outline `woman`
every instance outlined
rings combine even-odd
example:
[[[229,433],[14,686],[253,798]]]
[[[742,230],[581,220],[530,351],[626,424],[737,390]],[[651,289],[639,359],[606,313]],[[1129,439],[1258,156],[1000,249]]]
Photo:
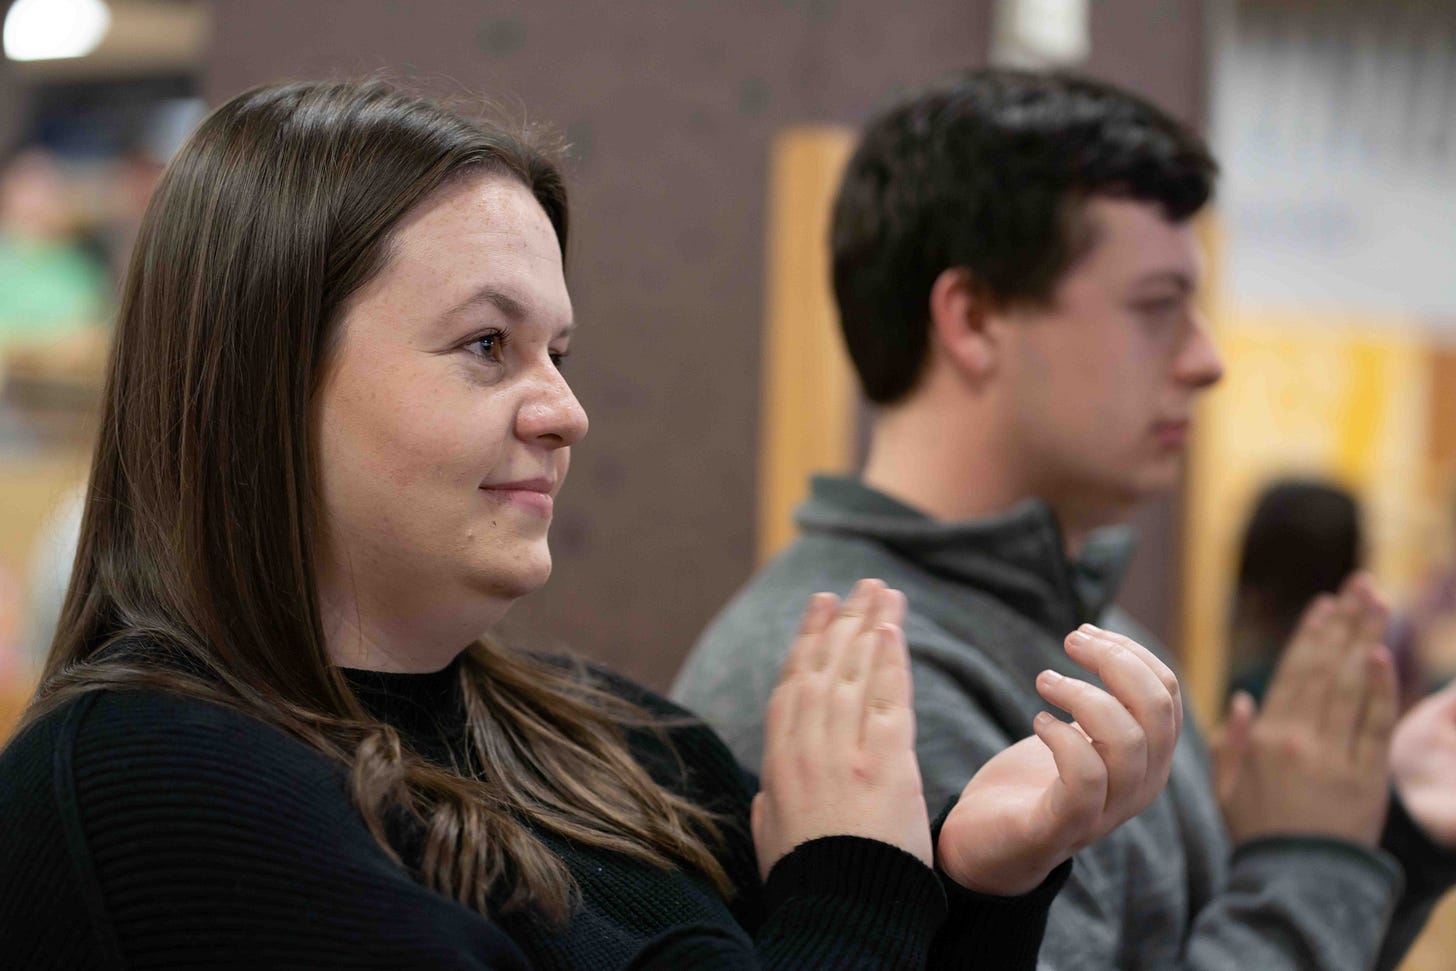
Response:
[[[1033,736],[990,763],[932,833],[920,794],[898,594],[866,581],[842,607],[826,596],[811,603],[776,697],[760,794],[709,731],[660,699],[601,672],[506,650],[479,635],[550,574],[547,531],[570,451],[588,425],[561,372],[574,325],[562,267],[568,215],[559,173],[524,140],[376,84],[284,84],[248,92],[216,110],[172,163],[150,205],[124,292],[75,571],[44,679],[22,729],[0,759],[0,808],[13,854],[0,879],[0,954],[24,967],[345,967],[356,968],[1033,966],[1044,914],[1074,851],[1144,807],[1165,781],[1181,714],[1173,676],[1136,645],[1092,632],[1068,640],[1073,656],[1098,672],[1111,694],[1070,678],[1043,688],[1087,733],[1045,715]]]

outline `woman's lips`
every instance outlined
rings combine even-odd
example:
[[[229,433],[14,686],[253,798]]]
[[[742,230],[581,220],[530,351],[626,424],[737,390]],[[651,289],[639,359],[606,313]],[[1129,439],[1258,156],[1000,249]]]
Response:
[[[537,515],[548,518],[552,516],[554,505],[552,493],[555,487],[554,483],[548,480],[541,479],[497,484],[489,484],[481,486],[481,491],[497,501],[510,504]]]

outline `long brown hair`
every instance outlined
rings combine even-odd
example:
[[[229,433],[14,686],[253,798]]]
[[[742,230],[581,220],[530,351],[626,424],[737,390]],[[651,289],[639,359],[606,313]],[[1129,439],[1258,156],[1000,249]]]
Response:
[[[371,718],[327,655],[316,596],[316,525],[320,520],[310,430],[311,403],[346,301],[387,263],[393,226],[428,195],[464,172],[516,178],[534,193],[566,249],[568,200],[559,170],[527,134],[480,122],[381,82],[272,84],[237,96],[206,118],[163,175],[144,219],[123,289],[74,572],[58,629],[27,723],[80,693],[101,688],[154,686],[231,706],[286,731],[348,767],[354,802],[374,835],[397,862],[385,816],[400,807],[417,819],[425,836],[421,875],[428,885],[482,912],[528,908],[560,920],[569,914],[577,888],[565,864],[523,823],[664,867],[689,866],[706,873],[725,894],[732,888],[709,848],[721,836],[712,814],[656,784],[629,753],[622,726],[647,716],[596,687],[582,673],[481,641],[469,647],[461,667],[474,776],[435,766],[407,748],[393,729]]]

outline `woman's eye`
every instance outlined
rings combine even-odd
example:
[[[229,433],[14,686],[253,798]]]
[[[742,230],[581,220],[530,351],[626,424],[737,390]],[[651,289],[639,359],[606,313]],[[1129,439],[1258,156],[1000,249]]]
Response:
[[[553,364],[558,370],[562,370],[569,355],[569,351],[563,351],[559,352],[550,352],[550,358]]]
[[[500,361],[507,343],[507,335],[503,332],[493,331],[473,339],[468,346],[476,356],[495,362]]]

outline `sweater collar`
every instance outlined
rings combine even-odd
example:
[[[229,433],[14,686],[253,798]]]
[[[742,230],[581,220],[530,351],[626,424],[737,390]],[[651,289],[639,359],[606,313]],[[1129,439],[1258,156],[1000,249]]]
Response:
[[[857,478],[819,476],[813,480],[810,498],[797,510],[796,519],[804,533],[836,534],[873,540],[929,572],[985,591],[1042,625],[1059,633],[1101,617],[1114,599],[1132,553],[1134,540],[1131,528],[1115,527],[1092,533],[1078,559],[1069,561],[1064,552],[1061,530],[1049,506],[1039,499],[1027,499],[1004,513],[960,522],[942,522],[869,487]]]
[[[466,718],[460,676],[463,652],[444,668],[430,673],[397,673],[345,668],[340,669],[360,701],[373,717],[395,728],[409,745],[421,754],[445,765],[462,745]]]

